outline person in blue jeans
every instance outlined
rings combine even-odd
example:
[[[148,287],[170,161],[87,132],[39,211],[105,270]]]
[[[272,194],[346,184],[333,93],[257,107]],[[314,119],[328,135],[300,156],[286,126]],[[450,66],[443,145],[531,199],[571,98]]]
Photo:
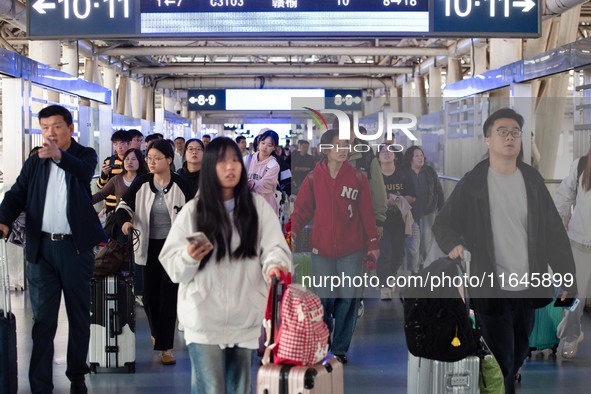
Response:
[[[191,394],[241,394],[250,392],[250,374],[253,351],[258,348],[258,340],[267,300],[268,286],[271,277],[291,270],[291,254],[282,232],[278,218],[274,210],[261,196],[250,191],[241,152],[233,139],[218,137],[210,142],[203,156],[200,178],[199,194],[185,205],[174,222],[159,257],[160,261],[173,282],[179,283],[178,302],[178,319],[183,326],[192,366]],[[197,231],[204,233],[199,238],[186,238]]]
[[[366,251],[373,256],[375,262],[379,256],[378,232],[372,206],[369,182],[366,176],[347,161],[349,141],[338,141],[338,130],[332,129],[322,134],[320,148],[324,158],[303,181],[291,216],[292,236],[297,244],[297,234],[313,219],[313,226],[310,239],[312,251],[312,270],[315,278],[328,278],[329,283],[338,278],[346,279],[340,285],[333,289],[329,287],[315,287],[324,308],[324,319],[332,335],[330,350],[342,363],[347,363],[347,354],[352,338],[356,322],[362,287],[357,281],[363,276],[364,270],[362,261]]]
[[[416,199],[412,204],[412,213],[414,220],[412,235],[406,238],[407,256],[406,254],[407,266],[407,270],[414,271],[418,270],[425,260],[431,248],[433,240],[432,228],[437,212],[443,207],[444,201],[444,196],[442,186],[435,169],[426,163],[426,158],[422,149],[418,146],[411,146],[406,151],[403,158],[403,165],[413,183],[416,194]]]

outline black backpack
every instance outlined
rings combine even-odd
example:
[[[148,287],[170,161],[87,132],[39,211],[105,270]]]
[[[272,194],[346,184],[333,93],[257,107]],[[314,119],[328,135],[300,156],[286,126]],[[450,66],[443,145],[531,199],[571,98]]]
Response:
[[[476,353],[479,347],[479,341],[480,335],[468,313],[468,309],[456,287],[448,287],[442,286],[430,289],[428,277],[445,275],[453,277],[463,274],[459,261],[441,258],[414,275],[422,277],[425,285],[421,286],[411,283],[401,291],[404,314],[404,329],[408,349],[414,356],[447,362],[454,362]]]

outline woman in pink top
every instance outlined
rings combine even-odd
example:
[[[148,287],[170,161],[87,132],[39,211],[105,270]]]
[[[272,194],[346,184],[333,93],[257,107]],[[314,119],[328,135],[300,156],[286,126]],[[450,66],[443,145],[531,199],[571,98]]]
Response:
[[[245,157],[245,165],[248,175],[248,187],[254,192],[262,196],[272,207],[277,214],[279,213],[279,206],[275,194],[278,183],[278,177],[280,170],[280,166],[275,157],[275,149],[279,142],[279,136],[274,130],[266,130],[257,137],[255,154]]]

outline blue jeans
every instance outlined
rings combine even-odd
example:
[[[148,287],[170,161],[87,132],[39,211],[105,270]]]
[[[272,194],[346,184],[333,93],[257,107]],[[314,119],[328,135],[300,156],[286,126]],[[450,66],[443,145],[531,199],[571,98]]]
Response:
[[[253,350],[237,347],[221,349],[218,345],[210,345],[190,343],[188,347],[192,367],[191,382],[191,394],[241,394],[250,393],[250,377],[251,363]]]
[[[90,304],[91,282],[94,266],[94,254],[92,250],[78,252],[72,241],[53,241],[42,238],[40,246],[39,261],[29,261],[27,268],[27,276],[29,283],[29,290],[34,322],[32,332],[33,345],[29,370],[29,379],[32,393],[51,392],[53,388],[52,380],[53,376],[54,338],[56,333],[62,292],[64,296],[69,328],[67,352],[67,363],[66,376],[71,380],[82,379],[90,371],[86,362],[90,336]]]
[[[529,349],[529,336],[533,327],[534,319],[534,310],[531,304],[531,300],[527,298],[505,298],[500,300],[502,311],[500,315],[491,315],[479,314],[483,336],[499,364],[503,373],[505,382],[505,393],[510,394],[515,393],[515,376],[527,356]]]
[[[588,285],[591,278],[591,266],[588,261],[591,261],[591,250],[572,240],[570,241],[576,268],[576,279],[578,290],[578,297],[581,302],[577,308],[573,311],[565,310],[563,318],[558,327],[557,332],[558,337],[563,341],[574,342],[580,337],[582,327],[581,323],[583,315],[585,296],[587,293]]]
[[[351,286],[346,285],[337,287],[332,291],[328,288],[315,288],[320,297],[324,311],[324,319],[330,332],[332,332],[332,338],[330,350],[333,354],[345,355],[349,349],[356,323],[360,297],[362,293],[362,286],[354,286],[351,282]],[[330,278],[338,278],[349,277],[353,283],[353,278],[362,278],[364,272],[361,251],[336,259],[326,258],[312,254],[312,268],[314,277],[327,277],[330,287]]]

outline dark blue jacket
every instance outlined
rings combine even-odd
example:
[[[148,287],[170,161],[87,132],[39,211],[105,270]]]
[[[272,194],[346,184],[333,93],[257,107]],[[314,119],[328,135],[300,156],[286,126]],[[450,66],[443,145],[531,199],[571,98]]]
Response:
[[[97,163],[97,156],[94,149],[82,146],[72,139],[68,151],[62,151],[62,158],[58,166],[66,172],[67,197],[67,218],[72,231],[75,246],[78,251],[86,251],[106,238],[96,212],[93,207],[90,189],[90,185]],[[51,159],[43,159],[35,155],[26,161],[14,185],[7,191],[0,207],[0,222],[10,227],[21,211],[26,210],[26,248],[27,260],[34,263],[39,259],[39,252],[43,214],[50,170]]]

